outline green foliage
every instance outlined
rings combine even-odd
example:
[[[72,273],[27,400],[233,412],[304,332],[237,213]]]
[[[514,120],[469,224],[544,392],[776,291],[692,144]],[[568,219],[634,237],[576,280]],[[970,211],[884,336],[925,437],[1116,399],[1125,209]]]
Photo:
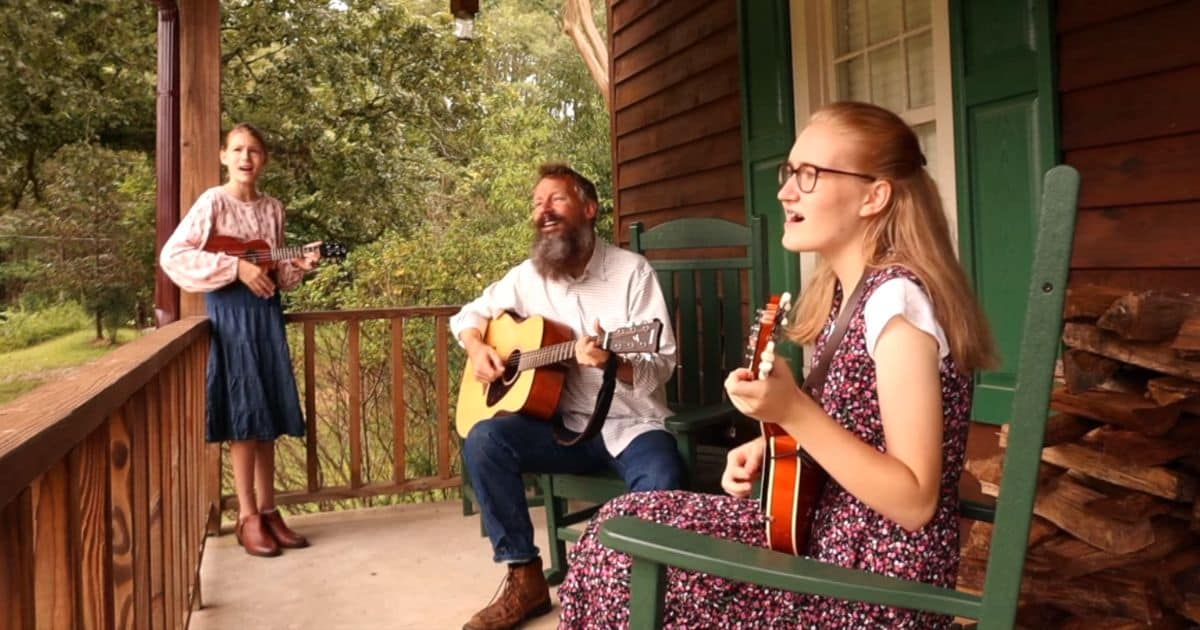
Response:
[[[154,149],[155,12],[152,4],[141,0],[6,0],[0,7],[0,130],[0,216],[30,195],[39,200],[43,189],[37,167],[64,145],[97,140],[113,148],[135,148],[148,153]]]
[[[0,353],[23,349],[64,334],[88,328],[92,320],[79,304],[74,302],[66,302],[48,306],[39,310],[18,309],[7,311],[3,321],[0,321]]]
[[[339,10],[322,3],[266,2],[226,3],[223,30],[223,94],[228,124],[247,119],[267,129],[274,162],[264,175],[263,188],[288,202],[290,231],[299,239],[336,237],[354,244],[368,242],[387,229],[406,229],[422,222],[426,199],[438,196],[442,182],[453,179],[455,166],[470,158],[461,130],[479,115],[477,86],[465,79],[475,74],[476,59],[458,54],[445,17],[416,16],[399,3],[379,1],[348,2],[349,10]]]
[[[0,381],[0,405],[8,402],[17,398],[41,385],[42,381],[35,379],[20,379],[22,380],[4,381]]]
[[[385,229],[375,232],[374,242],[355,249],[344,267],[324,269],[294,297],[294,309],[462,303],[478,294],[481,289],[526,256],[532,233],[528,227],[529,201],[537,165],[546,161],[565,161],[596,182],[604,209],[611,207],[609,120],[604,103],[571,42],[561,34],[556,14],[532,3],[502,3],[488,8],[479,26],[479,37],[471,43],[457,42],[450,37],[445,13],[407,19],[436,24],[430,46],[448,46],[451,53],[439,53],[456,59],[471,74],[459,78],[460,87],[445,86],[438,100],[453,108],[459,118],[452,138],[427,147],[425,168],[436,170],[436,178],[426,176],[421,194],[406,198],[401,190],[394,195],[419,214],[420,222],[379,221]],[[611,233],[612,214],[605,212],[597,225],[601,233]],[[420,121],[409,121],[404,129],[417,129]],[[473,106],[455,105],[469,100]]]
[[[10,229],[38,238],[41,246],[27,253],[20,270],[36,269],[38,276],[28,278],[25,294],[76,295],[86,309],[100,317],[113,341],[116,329],[132,320],[138,301],[147,302],[153,279],[154,209],[152,168],[145,155],[131,151],[116,151],[89,144],[64,145],[38,170],[42,188],[40,204],[29,197],[20,204],[21,213],[11,216]]]

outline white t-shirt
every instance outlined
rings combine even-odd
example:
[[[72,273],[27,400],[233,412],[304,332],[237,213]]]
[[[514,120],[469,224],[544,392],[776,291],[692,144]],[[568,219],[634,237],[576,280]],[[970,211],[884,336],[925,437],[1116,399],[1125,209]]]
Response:
[[[949,353],[948,341],[943,329],[936,320],[931,300],[926,292],[908,278],[898,277],[883,282],[872,293],[864,306],[865,338],[867,352],[874,359],[875,346],[881,333],[887,324],[893,317],[902,316],[919,329],[934,337],[937,341],[939,350],[939,358],[944,359]]]

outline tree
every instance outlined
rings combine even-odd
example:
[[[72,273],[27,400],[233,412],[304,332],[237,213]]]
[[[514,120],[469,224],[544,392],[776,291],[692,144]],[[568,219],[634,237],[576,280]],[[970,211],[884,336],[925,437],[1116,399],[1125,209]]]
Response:
[[[564,0],[562,15],[563,30],[571,39],[579,52],[608,108],[611,109],[610,96],[610,76],[608,64],[609,56],[605,39],[596,27],[593,10],[590,0]]]
[[[552,9],[507,2],[490,9],[478,26],[479,38],[467,44],[450,40],[448,23],[439,26],[430,36],[448,40],[459,71],[470,70],[472,74],[457,80],[474,86],[446,93],[452,98],[475,98],[470,107],[461,107],[456,133],[443,143],[458,148],[454,154],[428,153],[430,161],[449,157],[437,167],[446,179],[431,183],[421,197],[412,200],[422,219],[417,223],[392,225],[371,244],[353,252],[345,267],[325,269],[321,278],[307,284],[296,299],[298,305],[314,308],[460,302],[470,298],[527,254],[531,233],[528,228],[529,198],[536,166],[545,161],[567,161],[595,181],[603,197],[611,189],[608,111],[571,43],[559,34]],[[611,232],[611,216],[606,213],[601,220],[600,233]],[[612,205],[604,197],[601,206]]]
[[[38,167],[62,146],[79,142],[97,142],[113,148],[130,148],[149,153],[154,149],[154,102],[155,37],[153,6],[143,0],[6,0],[0,11],[0,101],[0,211],[15,209],[27,195],[39,200],[42,188]]]
[[[471,80],[481,60],[465,54],[448,32],[448,15],[416,16],[399,3],[359,0],[341,10],[324,3],[264,2],[226,4],[223,28],[223,95],[227,108],[227,124],[246,119],[267,129],[274,156],[263,180],[264,189],[288,202],[290,230],[300,239],[337,237],[352,244],[367,243],[388,230],[408,231],[425,220],[426,211],[437,208],[460,167],[470,159],[469,129],[480,116],[481,86]]]
[[[26,199],[11,227],[24,238],[40,244],[30,252],[28,260],[39,271],[37,283],[26,290],[78,298],[95,315],[97,340],[107,331],[110,341],[115,342],[117,329],[134,318],[139,303],[146,303],[153,276],[154,228],[154,191],[153,168],[145,155],[130,151],[115,151],[87,143],[63,146],[35,173],[41,184],[41,203]]]

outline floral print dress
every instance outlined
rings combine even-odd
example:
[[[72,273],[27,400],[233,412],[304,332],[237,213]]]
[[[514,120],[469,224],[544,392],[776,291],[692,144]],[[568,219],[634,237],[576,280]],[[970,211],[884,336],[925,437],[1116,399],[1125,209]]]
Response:
[[[824,562],[947,587],[954,586],[958,565],[958,482],[963,467],[972,391],[970,377],[960,373],[949,355],[940,364],[944,420],[941,489],[938,507],[930,523],[912,533],[871,509],[830,479],[815,511],[812,534],[806,555]],[[607,629],[628,627],[630,557],[600,545],[597,535],[600,524],[610,518],[627,515],[765,548],[765,521],[756,500],[673,491],[628,494],[605,505],[570,552],[570,570],[558,593],[562,606],[560,629]],[[668,571],[664,623],[667,628],[811,628],[822,629],[901,628],[949,628],[952,618],[917,611],[792,593],[670,567]],[[911,273],[899,267],[867,270],[863,295],[851,319],[843,342],[833,357],[822,395],[825,411],[868,444],[886,450],[877,394],[874,360],[867,354],[863,308],[873,290],[887,280],[901,276],[920,284]],[[830,332],[843,295],[838,288],[827,326],[817,344],[817,356]]]

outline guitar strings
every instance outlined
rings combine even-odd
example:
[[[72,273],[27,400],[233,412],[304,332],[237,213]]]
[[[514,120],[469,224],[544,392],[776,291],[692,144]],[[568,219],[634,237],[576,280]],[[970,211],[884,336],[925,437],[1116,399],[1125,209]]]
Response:
[[[528,363],[526,369],[535,368],[565,360],[572,355],[567,351],[573,348],[573,342],[568,342],[510,355],[505,362],[505,366],[512,368],[519,367],[522,362]]]
[[[304,253],[308,249],[315,249],[316,248],[299,247],[292,247],[266,251],[262,250],[257,250],[245,253],[239,255],[240,258],[256,263],[270,262],[276,260],[281,260],[295,258]]]

